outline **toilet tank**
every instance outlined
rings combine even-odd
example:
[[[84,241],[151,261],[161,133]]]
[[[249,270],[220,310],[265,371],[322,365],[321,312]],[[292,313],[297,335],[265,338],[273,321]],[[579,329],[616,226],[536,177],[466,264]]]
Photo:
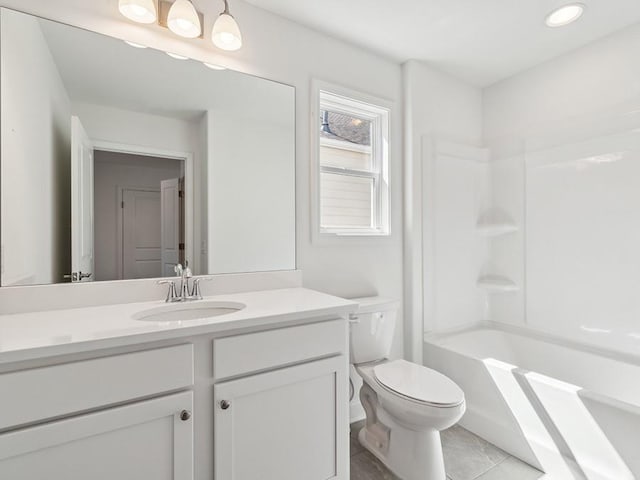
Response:
[[[399,301],[381,297],[366,297],[351,299],[360,305],[358,311],[350,317],[350,351],[351,363],[360,364],[388,358],[392,345],[395,328],[397,311],[399,307]]]

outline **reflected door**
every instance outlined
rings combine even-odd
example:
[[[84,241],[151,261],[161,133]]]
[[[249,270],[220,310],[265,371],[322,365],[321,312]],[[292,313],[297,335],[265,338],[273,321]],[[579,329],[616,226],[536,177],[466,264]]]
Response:
[[[161,238],[162,276],[167,277],[174,276],[174,266],[180,262],[180,218],[181,214],[180,203],[180,182],[178,178],[172,179],[161,181]]]
[[[94,182],[93,174],[94,162],[94,147],[78,117],[72,117],[71,140],[72,149],[71,162],[72,196],[72,212],[71,216],[72,230],[72,270],[71,277],[73,282],[84,282],[93,280],[94,266],[94,233],[93,216]]]
[[[122,196],[122,222],[123,233],[122,264],[123,278],[128,279],[161,277],[161,198],[159,190],[124,189]]]

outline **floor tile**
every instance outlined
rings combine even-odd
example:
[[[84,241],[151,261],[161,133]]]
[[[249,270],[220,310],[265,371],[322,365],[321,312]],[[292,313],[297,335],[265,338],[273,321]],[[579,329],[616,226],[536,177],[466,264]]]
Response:
[[[445,467],[448,475],[454,480],[472,480],[483,474],[508,457],[507,453],[459,426],[455,426],[441,433],[442,438]]]
[[[543,480],[543,474],[524,463],[510,456],[491,444],[460,427],[456,426],[442,433],[443,448],[448,480]],[[392,473],[373,455],[361,446],[357,438],[358,433],[365,422],[359,422],[351,425],[350,439],[351,457],[351,480],[400,480]]]
[[[401,480],[392,473],[376,458],[366,450],[351,457],[351,480]]]
[[[491,469],[489,471],[477,478],[477,480],[539,480],[543,478],[544,474],[530,466],[513,457],[510,457],[505,460]]]

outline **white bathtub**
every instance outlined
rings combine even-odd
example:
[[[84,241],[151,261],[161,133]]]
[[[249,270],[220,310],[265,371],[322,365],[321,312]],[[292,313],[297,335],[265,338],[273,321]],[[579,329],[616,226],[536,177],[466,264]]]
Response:
[[[616,355],[523,331],[516,333],[487,326],[453,334],[425,337],[424,364],[441,372],[454,380],[466,392],[467,412],[461,421],[463,426],[517,457],[546,472],[549,479],[627,480],[640,478],[640,357]]]

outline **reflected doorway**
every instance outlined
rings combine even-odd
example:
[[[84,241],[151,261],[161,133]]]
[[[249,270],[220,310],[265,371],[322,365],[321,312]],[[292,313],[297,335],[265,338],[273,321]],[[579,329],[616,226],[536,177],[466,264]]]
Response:
[[[174,275],[173,268],[177,263],[184,263],[185,255],[185,161],[180,159],[101,150],[96,148],[94,152],[94,214],[95,236],[95,280],[154,278]]]

